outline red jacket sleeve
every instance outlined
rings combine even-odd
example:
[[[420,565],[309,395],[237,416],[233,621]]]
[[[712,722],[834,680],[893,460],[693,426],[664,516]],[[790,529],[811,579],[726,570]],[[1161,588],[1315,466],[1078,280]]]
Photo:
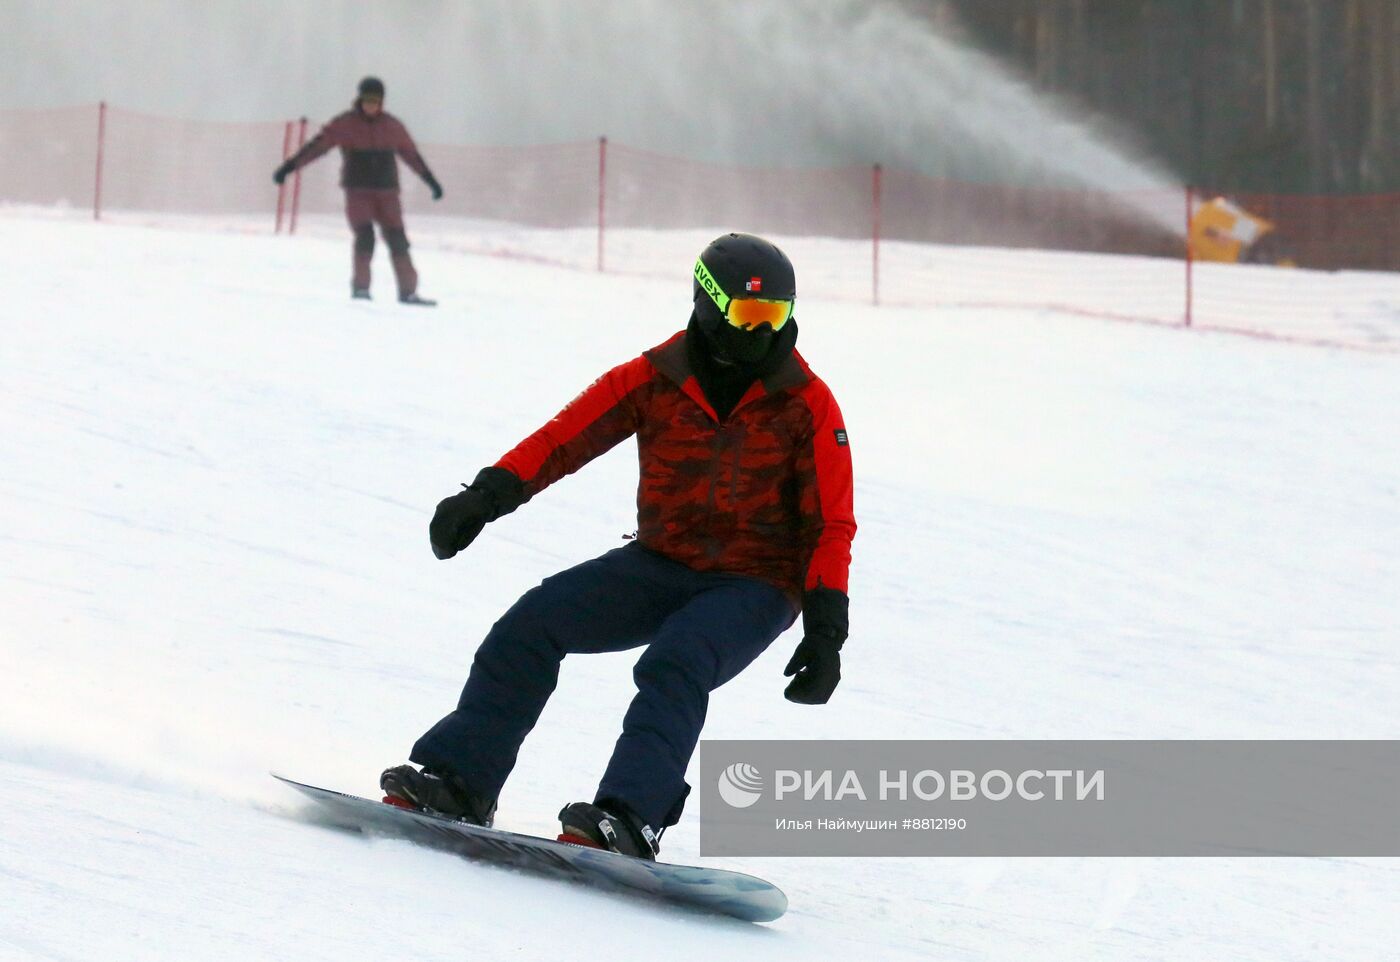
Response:
[[[641,422],[641,407],[638,395],[655,373],[650,361],[642,355],[610,370],[587,388],[548,422],[503,456],[494,466],[509,470],[522,480],[527,500],[561,477],[574,472],[636,432]]]
[[[404,125],[396,120],[396,137],[397,143],[396,152],[417,175],[426,182],[430,182],[434,179],[431,171],[419,152],[414,141]]]
[[[345,139],[346,118],[342,115],[333,119],[323,126],[320,131],[291,158],[293,169],[298,169],[317,159],[335,147],[342,146]]]
[[[847,593],[852,541],[856,531],[853,503],[853,473],[848,439],[841,411],[828,387],[817,378],[803,390],[803,398],[811,411],[813,432],[805,470],[799,470],[799,502],[802,506],[810,556],[805,575],[804,591],[823,586]]]

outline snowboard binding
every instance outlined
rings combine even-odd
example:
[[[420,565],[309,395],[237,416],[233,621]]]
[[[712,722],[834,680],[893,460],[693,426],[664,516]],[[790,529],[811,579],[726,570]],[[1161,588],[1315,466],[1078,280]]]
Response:
[[[380,787],[385,793],[384,802],[398,807],[441,815],[484,827],[492,827],[496,806],[496,801],[474,793],[461,778],[424,769],[420,771],[409,765],[400,765],[385,770],[380,776]]]
[[[582,846],[602,849],[655,862],[659,849],[660,835],[624,805],[613,800],[603,802],[607,807],[584,802],[571,803],[562,809],[559,816],[562,828],[558,841]]]

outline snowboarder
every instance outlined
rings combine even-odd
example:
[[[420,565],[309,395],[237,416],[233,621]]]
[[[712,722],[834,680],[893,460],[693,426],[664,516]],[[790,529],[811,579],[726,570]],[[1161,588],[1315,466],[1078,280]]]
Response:
[[[418,278],[410,256],[400,200],[396,153],[414,170],[431,190],[434,202],[441,199],[443,191],[402,122],[383,109],[385,86],[377,77],[365,77],[358,86],[358,96],[351,109],[330,120],[306,145],[276,169],[272,177],[279,186],[294,171],[339,146],[343,160],[341,179],[346,198],[346,215],[354,235],[352,297],[369,300],[370,268],[375,243],[374,224],[378,222],[384,240],[389,249],[401,303],[430,306],[436,303],[417,295]]]
[[[457,707],[417,741],[406,764],[385,770],[380,783],[390,801],[489,825],[517,752],[555,687],[564,655],[647,647],[634,667],[635,695],[594,801],[572,803],[561,811],[562,838],[654,860],[661,831],[678,821],[689,787],[683,778],[703,725],[709,694],[743,670],[802,613],[804,636],[786,667],[788,700],[805,704],[825,704],[839,681],[840,652],[848,627],[847,573],[854,530],[851,459],[843,419],[833,395],[795,350],[794,268],[780,249],[755,235],[727,234],[710,243],[694,265],[693,310],[687,329],[605,374],[541,428],[437,507],[429,528],[434,555],[447,560],[473,542],[486,524],[514,511],[542,490],[635,433],[639,448],[638,533],[631,543],[548,578],[520,598],[490,631],[478,650]]]

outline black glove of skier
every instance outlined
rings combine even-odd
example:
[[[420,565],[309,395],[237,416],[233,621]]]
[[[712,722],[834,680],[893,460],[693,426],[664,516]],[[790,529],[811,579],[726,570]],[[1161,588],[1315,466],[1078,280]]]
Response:
[[[282,185],[287,177],[292,173],[295,168],[293,162],[289,160],[282,164],[274,171],[273,180],[278,186]]]
[[[489,467],[480,471],[473,483],[462,491],[440,502],[430,523],[430,540],[434,554],[440,560],[447,560],[472,543],[487,523],[514,510],[525,501],[522,482],[511,472],[503,468]]]
[[[443,190],[439,182],[430,174],[424,181],[430,189],[432,198],[435,202],[439,200],[443,197]]]
[[[785,697],[790,701],[801,704],[826,704],[840,681],[840,650],[848,633],[848,597],[844,592],[820,586],[805,593],[803,601],[803,617],[804,635],[784,671],[785,676],[795,676],[785,690]]]

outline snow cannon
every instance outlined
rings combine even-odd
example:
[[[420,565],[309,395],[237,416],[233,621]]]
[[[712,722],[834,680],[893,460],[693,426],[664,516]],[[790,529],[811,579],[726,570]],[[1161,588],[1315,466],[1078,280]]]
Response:
[[[1222,195],[1198,204],[1190,220],[1189,241],[1194,260],[1227,263],[1276,264],[1282,266],[1294,266],[1293,260],[1283,256],[1278,249],[1274,223],[1251,213]]]

